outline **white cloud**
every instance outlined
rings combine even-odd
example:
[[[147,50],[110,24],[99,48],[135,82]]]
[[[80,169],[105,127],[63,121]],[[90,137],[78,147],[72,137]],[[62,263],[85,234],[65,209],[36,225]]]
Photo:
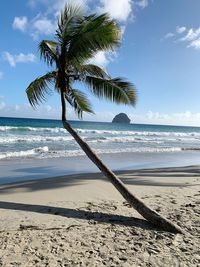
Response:
[[[24,17],[15,17],[12,25],[14,29],[18,29],[24,32],[26,29],[28,24],[28,20],[27,17],[23,16]]]
[[[200,126],[200,113],[193,113],[190,111],[181,112],[173,113],[163,113],[150,111],[145,114],[129,114],[129,116],[132,120],[133,122],[138,123],[156,124],[171,125],[181,125],[196,126]]]
[[[176,27],[176,31],[179,35],[180,34],[186,31],[186,27],[182,26],[183,27],[178,26]]]
[[[59,119],[61,116],[61,112],[59,108],[52,107],[52,106],[47,104],[45,105],[38,106],[37,109],[33,109],[30,104],[27,103],[23,104],[18,104],[12,105],[6,104],[3,100],[5,99],[4,98],[0,96],[0,104],[1,116],[14,117],[38,118],[42,118]]]
[[[112,18],[122,22],[125,22],[131,15],[132,9],[132,5],[133,1],[131,0],[100,0],[100,4],[97,9],[98,9],[98,11],[102,13],[105,12],[109,13]]]
[[[115,60],[117,57],[117,53],[115,52],[111,52],[99,51],[95,56],[88,61],[88,63],[94,64],[99,66],[105,69],[109,63],[115,61]]]
[[[98,52],[90,61],[89,59],[89,63],[97,65],[102,67],[106,67],[108,65],[109,61],[107,57],[106,52],[102,51]]]
[[[137,5],[144,9],[145,8],[147,7],[149,3],[148,4],[148,0],[138,0],[140,1],[136,2]]]
[[[196,49],[200,49],[200,27],[196,29],[194,29],[192,28],[187,31],[186,35],[182,38],[181,37],[180,41],[184,41],[188,43],[187,47],[190,47]]]
[[[164,39],[168,39],[174,37],[174,33],[168,32],[170,33],[167,33],[164,37]]]
[[[198,38],[199,36],[200,38],[200,28],[195,29],[191,28],[192,29],[189,29],[186,35],[182,38],[180,39],[183,41],[192,41]]]
[[[189,46],[190,47],[197,49],[200,49],[200,37],[199,39],[192,41]]]
[[[177,41],[185,42],[187,45],[187,47],[190,47],[196,49],[200,49],[200,27],[195,29],[193,28],[188,29],[184,26],[177,26],[176,29],[176,34],[172,33],[169,33],[165,35],[165,39],[168,38],[175,36],[177,37]],[[179,35],[184,33],[184,36],[180,38]]]
[[[3,79],[3,72],[0,71],[0,80]]]
[[[7,105],[3,102],[0,102],[0,110],[3,110],[6,106]]]
[[[8,52],[4,52],[3,55],[3,59],[9,63],[12,67],[15,67],[17,63],[24,63],[31,62],[35,62],[36,58],[34,54],[30,53],[26,54],[22,53],[20,53],[17,55],[13,55]]]
[[[53,109],[53,107],[49,105],[45,105],[44,107],[45,109],[48,113],[52,111]]]
[[[44,17],[45,18],[39,18],[37,19],[32,23],[32,27],[34,31],[34,34],[37,35],[41,34],[48,35],[53,34],[55,31],[56,27],[55,23],[51,21],[51,20]]]
[[[16,64],[16,63],[14,59],[14,56],[12,55],[8,52],[4,52],[3,54],[3,58],[4,60],[9,62],[9,63],[13,68]]]
[[[196,126],[200,126],[200,113],[192,113],[191,111],[187,111],[174,113],[165,113],[149,111],[147,113],[139,114],[126,112],[126,113],[131,120],[132,123],[156,124],[167,125],[181,125]],[[84,117],[83,115],[84,120],[99,121],[111,122],[116,113],[107,111],[103,111],[99,112],[95,112],[95,115],[85,114],[84,112]],[[76,119],[74,113],[70,114],[70,119]]]

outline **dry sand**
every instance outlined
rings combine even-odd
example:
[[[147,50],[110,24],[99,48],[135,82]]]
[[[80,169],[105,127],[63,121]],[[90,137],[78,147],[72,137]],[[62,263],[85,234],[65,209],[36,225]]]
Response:
[[[7,267],[15,266],[38,267],[49,266],[53,267],[62,266],[122,266],[126,267],[131,266],[164,266],[168,267],[173,266],[181,267],[186,266],[200,266],[200,255],[199,251],[200,245],[200,204],[200,166],[191,166],[189,167],[153,169],[134,171],[123,171],[117,173],[133,193],[142,198],[145,203],[182,227],[188,233],[184,235],[177,235],[162,231],[152,226],[141,217],[137,212],[130,208],[111,184],[100,174],[83,174],[17,183],[0,187],[0,266]]]

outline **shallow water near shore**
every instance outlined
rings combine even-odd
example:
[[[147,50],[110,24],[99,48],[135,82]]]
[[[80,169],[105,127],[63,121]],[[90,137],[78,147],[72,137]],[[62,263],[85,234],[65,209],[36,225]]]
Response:
[[[0,165],[1,172],[0,173],[0,184],[12,183],[14,182],[32,180],[64,175],[84,173],[92,173],[99,172],[99,169],[85,156],[76,156],[78,157],[57,158],[35,159],[23,159],[1,160]],[[171,153],[127,153],[105,154],[100,155],[101,159],[114,171],[125,170],[134,170],[146,168],[171,167],[176,167],[194,165],[198,165],[200,161],[198,153],[194,152],[175,152]]]

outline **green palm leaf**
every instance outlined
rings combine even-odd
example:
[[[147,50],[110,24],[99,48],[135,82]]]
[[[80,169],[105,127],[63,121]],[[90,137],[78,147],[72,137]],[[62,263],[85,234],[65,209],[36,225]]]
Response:
[[[53,63],[57,63],[58,62],[57,49],[59,46],[59,44],[57,42],[48,40],[43,40],[39,45],[40,55],[50,67]]]
[[[80,23],[75,30],[73,37],[70,42],[69,50],[67,54],[68,59],[72,64],[78,63],[82,64],[85,61],[89,59],[94,56],[96,52],[103,50],[111,50],[115,48],[115,47],[119,45],[120,37],[120,30],[116,27],[116,23],[112,20],[110,18],[107,13],[99,16],[95,15],[84,17]]]
[[[73,37],[74,33],[75,26],[83,16],[83,11],[81,6],[79,5],[74,5],[66,4],[64,8],[61,12],[60,16],[58,20],[58,28],[56,32],[56,35],[58,39],[64,46],[66,45],[68,40]]]
[[[66,94],[66,98],[68,102],[74,109],[74,110],[77,114],[79,118],[82,118],[82,113],[85,112],[90,113],[94,113],[92,109],[91,105],[88,99],[84,93],[79,90],[75,89],[70,89],[68,93]]]
[[[97,97],[105,99],[114,102],[118,104],[125,104],[132,105],[134,106],[136,102],[136,90],[133,84],[122,79],[123,78],[108,79],[104,79],[96,77],[90,76],[85,77],[85,82],[88,86],[94,95],[98,96]]]
[[[45,101],[47,95],[51,94],[51,88],[49,88],[49,85],[54,84],[56,77],[56,72],[54,71],[55,72],[50,72],[45,75],[40,77],[36,79],[32,82],[30,84],[27,88],[26,91],[28,99],[30,104],[34,107],[37,105],[39,105],[39,103]]]
[[[104,70],[98,66],[93,64],[86,64],[84,65],[79,65],[78,68],[77,68],[80,73],[84,76],[90,75],[93,76],[101,78],[109,78],[109,77],[105,70]]]

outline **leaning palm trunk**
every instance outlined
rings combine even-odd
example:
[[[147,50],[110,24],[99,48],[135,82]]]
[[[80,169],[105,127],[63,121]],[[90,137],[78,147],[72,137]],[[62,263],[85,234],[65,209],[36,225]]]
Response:
[[[71,127],[66,119],[66,102],[70,104],[80,119],[83,112],[93,113],[92,107],[86,95],[81,91],[73,88],[74,82],[79,81],[85,84],[93,95],[97,96],[100,99],[105,99],[118,104],[124,104],[134,106],[136,102],[136,90],[133,84],[120,77],[112,78],[98,65],[84,63],[89,61],[98,51],[109,51],[115,48],[119,45],[121,38],[121,33],[114,20],[111,19],[108,14],[97,15],[93,14],[86,17],[82,12],[80,7],[67,4],[62,12],[58,21],[58,27],[56,31],[56,41],[47,40],[43,40],[39,46],[41,56],[50,67],[54,66],[55,70],[35,79],[26,89],[27,94],[30,104],[34,107],[44,100],[46,96],[52,91],[50,85],[54,84],[57,92],[61,94],[62,114],[62,119],[64,127],[75,139],[86,154],[96,165],[100,170],[112,183],[127,201],[145,218],[153,224],[165,230],[177,233],[182,233],[181,229],[149,208],[141,201],[130,192],[111,170],[109,170],[96,154],[92,150]]]
[[[175,233],[183,233],[183,230],[178,226],[174,224],[153,210],[148,207],[139,199],[135,196],[129,191],[118,177],[106,166],[98,156],[88,145],[77,133],[70,125],[67,121],[63,121],[63,125],[66,130],[71,134],[91,161],[92,161],[117,189],[128,203],[141,214],[144,218],[154,225],[162,229]]]

